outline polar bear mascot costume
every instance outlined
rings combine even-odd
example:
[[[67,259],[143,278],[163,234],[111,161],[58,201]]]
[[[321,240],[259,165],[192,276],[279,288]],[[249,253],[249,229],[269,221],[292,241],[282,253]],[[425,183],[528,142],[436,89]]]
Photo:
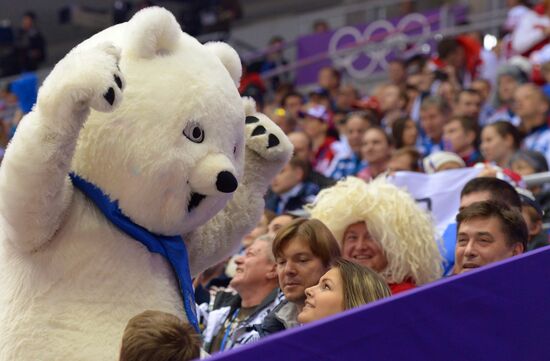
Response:
[[[117,360],[122,333],[129,318],[148,309],[161,310],[178,315],[196,327],[191,277],[236,251],[242,236],[256,224],[264,207],[263,196],[271,180],[289,159],[293,148],[284,133],[265,116],[255,112],[254,102],[240,98],[237,87],[241,74],[241,64],[237,53],[225,43],[202,44],[182,31],[172,14],[161,8],[148,8],[137,13],[129,22],[110,27],[78,45],[57,64],[40,88],[36,107],[22,121],[0,167],[0,361],[71,360]]]

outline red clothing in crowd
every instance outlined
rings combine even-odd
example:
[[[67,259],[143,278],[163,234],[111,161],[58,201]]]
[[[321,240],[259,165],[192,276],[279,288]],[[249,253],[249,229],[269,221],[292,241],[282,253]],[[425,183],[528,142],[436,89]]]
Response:
[[[405,281],[401,283],[393,283],[388,285],[393,295],[415,288],[416,286],[413,282],[409,281]]]
[[[324,174],[328,169],[335,155],[333,148],[332,150],[332,145],[336,140],[334,137],[327,136],[324,141],[315,154],[315,157],[312,163],[313,169],[318,172]]]
[[[240,94],[244,94],[250,87],[255,87],[262,93],[266,92],[266,88],[261,77],[258,73],[252,72],[246,72],[241,79],[239,88],[239,92]]]
[[[512,39],[511,43],[513,51],[520,54],[525,57],[529,57],[534,52],[540,50],[549,43],[548,38],[545,34],[544,29],[549,26],[550,22],[548,16],[546,16],[544,7],[535,7],[533,11],[529,11],[521,17],[512,34]]]
[[[466,35],[460,35],[456,37],[456,41],[461,45],[464,50],[465,58],[464,70],[468,75],[470,79],[474,79],[478,76],[479,69],[482,64],[481,55],[480,56],[482,46],[478,40],[470,36]],[[432,59],[432,63],[439,69],[443,69],[447,65],[440,57],[436,57]]]

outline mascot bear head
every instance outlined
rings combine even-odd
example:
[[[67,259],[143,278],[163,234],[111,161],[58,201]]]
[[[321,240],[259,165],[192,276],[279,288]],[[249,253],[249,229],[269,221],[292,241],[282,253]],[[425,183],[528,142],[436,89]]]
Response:
[[[241,64],[237,53],[225,43],[210,43],[203,45],[183,32],[172,14],[162,8],[148,8],[135,15],[129,22],[112,27],[96,35],[79,45],[76,49],[99,44],[107,39],[121,49],[119,67],[124,79],[114,76],[118,87],[124,88],[123,96],[109,100],[120,102],[114,111],[107,113],[93,111],[81,132],[72,166],[74,172],[101,188],[112,199],[117,200],[122,211],[135,222],[155,233],[169,235],[184,234],[205,222],[222,209],[238,186],[243,170],[245,112],[237,87],[241,74]]]

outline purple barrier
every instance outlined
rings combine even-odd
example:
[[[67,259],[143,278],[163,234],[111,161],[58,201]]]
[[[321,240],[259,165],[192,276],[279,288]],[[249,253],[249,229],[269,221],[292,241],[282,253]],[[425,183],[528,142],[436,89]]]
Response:
[[[388,20],[382,19],[366,24],[355,26],[346,26],[331,32],[303,36],[297,39],[297,62],[312,63],[298,69],[296,75],[296,83],[301,86],[316,82],[318,72],[323,66],[333,65],[341,69],[345,69],[353,78],[365,79],[369,76],[386,68],[388,60],[395,56],[404,57],[408,54],[430,51],[433,49],[420,49],[424,42],[407,41],[408,38],[421,36],[427,38],[442,28],[444,15],[448,15],[449,24],[455,24],[465,19],[467,10],[465,6],[458,5],[447,8],[448,12],[444,12],[445,8],[419,13],[414,13],[401,17]],[[389,41],[393,45],[385,45],[383,48],[360,53],[350,53],[335,55],[335,52],[361,44],[372,44],[383,41]]]
[[[274,335],[259,342],[213,356],[210,360],[230,361],[235,360],[290,361],[317,360],[403,360],[508,360],[513,361],[550,360],[550,347],[544,340],[550,332],[550,246],[469,273],[441,280],[405,293],[311,324]]]

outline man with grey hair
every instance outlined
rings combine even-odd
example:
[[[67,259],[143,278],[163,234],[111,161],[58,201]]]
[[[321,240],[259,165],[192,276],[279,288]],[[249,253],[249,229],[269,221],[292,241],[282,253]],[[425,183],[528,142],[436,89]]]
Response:
[[[272,236],[260,236],[246,250],[244,254],[236,258],[236,272],[229,286],[235,291],[227,289],[219,291],[211,300],[210,304],[203,304],[199,307],[205,328],[203,332],[204,342],[203,346],[206,352],[212,353],[233,348],[249,342],[257,337],[257,333],[252,330],[252,326],[261,324],[265,317],[279,302],[277,295],[278,281],[274,257],[271,250],[272,246]]]

